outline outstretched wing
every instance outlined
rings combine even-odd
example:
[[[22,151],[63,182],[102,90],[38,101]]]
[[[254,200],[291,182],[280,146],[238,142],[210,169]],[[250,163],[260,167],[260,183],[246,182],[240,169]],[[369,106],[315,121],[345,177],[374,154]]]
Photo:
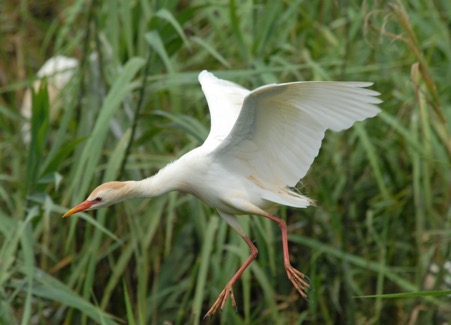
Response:
[[[326,130],[339,131],[351,127],[353,123],[376,115],[380,110],[375,105],[382,101],[374,97],[380,93],[364,88],[373,84],[364,82],[297,82],[293,83],[268,85],[256,89],[246,97],[238,119],[228,135],[212,154],[217,157],[219,162],[232,170],[261,184],[270,188],[280,188],[295,186],[300,179],[304,177],[318,153]]]
[[[203,146],[209,146],[213,149],[220,144],[229,133],[237,119],[245,98],[250,92],[250,91],[232,82],[217,78],[211,73],[204,70],[199,75],[199,81],[207,101],[210,112],[211,120],[211,127],[210,132]]]

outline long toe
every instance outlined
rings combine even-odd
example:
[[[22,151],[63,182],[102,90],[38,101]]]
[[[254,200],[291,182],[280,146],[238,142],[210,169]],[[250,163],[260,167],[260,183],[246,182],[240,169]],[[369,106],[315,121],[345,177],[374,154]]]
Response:
[[[220,294],[215,302],[209,310],[204,317],[205,318],[210,317],[214,315],[219,311],[217,310],[223,311],[224,307],[226,301],[229,296],[230,295],[232,302],[233,307],[236,309],[236,304],[232,289],[233,288],[226,287]]]
[[[300,294],[304,299],[307,299],[307,291],[310,286],[306,280],[304,279],[308,278],[301,272],[289,265],[290,266],[286,266],[286,271],[289,279],[292,283],[293,285]]]

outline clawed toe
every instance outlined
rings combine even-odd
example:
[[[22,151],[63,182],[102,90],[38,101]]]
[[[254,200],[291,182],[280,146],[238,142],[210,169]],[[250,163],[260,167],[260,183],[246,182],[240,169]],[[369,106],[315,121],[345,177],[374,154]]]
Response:
[[[310,286],[308,282],[308,278],[302,273],[290,265],[286,267],[286,271],[289,279],[292,283],[293,285],[299,293],[304,299],[307,299],[307,290],[308,290]]]
[[[225,303],[228,297],[230,296],[230,297],[232,304],[236,311],[238,311],[235,299],[232,288],[230,288],[226,287],[220,294],[215,302],[206,314],[205,313],[204,319],[208,317],[210,317],[214,315],[218,312],[218,310],[222,312],[224,308]]]

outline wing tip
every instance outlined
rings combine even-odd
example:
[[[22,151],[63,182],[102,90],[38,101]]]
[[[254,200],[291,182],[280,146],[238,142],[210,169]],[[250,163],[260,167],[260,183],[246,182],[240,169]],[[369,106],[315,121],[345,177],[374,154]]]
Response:
[[[211,80],[213,79],[217,79],[212,73],[207,70],[203,70],[199,73],[198,78],[198,79],[201,84],[205,81],[209,79]]]
[[[367,104],[367,105],[366,109],[364,113],[357,117],[355,117],[351,120],[349,120],[336,124],[332,125],[328,125],[327,128],[328,129],[334,132],[339,132],[345,130],[347,130],[354,126],[354,124],[358,122],[362,122],[375,117],[382,111],[378,106],[371,104]]]

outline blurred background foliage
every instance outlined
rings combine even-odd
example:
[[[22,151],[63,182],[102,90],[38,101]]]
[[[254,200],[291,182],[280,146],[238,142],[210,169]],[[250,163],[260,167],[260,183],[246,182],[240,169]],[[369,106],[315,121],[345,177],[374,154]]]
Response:
[[[428,324],[449,324],[451,317],[450,289],[451,283],[451,183],[450,160],[451,2],[442,0],[384,1],[273,1],[75,0],[53,1],[22,0],[1,2],[0,7],[0,300],[0,324]],[[61,215],[71,206],[82,201],[93,187],[107,180],[140,179],[150,175],[169,162],[202,143],[209,130],[209,118],[206,103],[196,78],[204,68],[252,89],[266,83],[306,80],[371,80],[384,101],[381,114],[342,133],[328,133],[320,153],[299,189],[316,200],[318,206],[300,210],[283,208],[277,213],[289,223],[292,264],[311,277],[310,302],[302,300],[286,278],[282,258],[279,228],[260,217],[240,217],[241,224],[260,249],[259,256],[235,287],[238,313],[228,303],[222,313],[211,319],[201,319],[231,276],[248,255],[248,247],[213,211],[194,198],[177,192],[152,200],[138,200],[62,220]],[[29,120],[20,114],[27,88],[36,81],[38,68],[56,54],[77,58],[78,67],[64,88],[49,77],[31,95],[33,116]],[[51,87],[58,88],[57,100]]]

